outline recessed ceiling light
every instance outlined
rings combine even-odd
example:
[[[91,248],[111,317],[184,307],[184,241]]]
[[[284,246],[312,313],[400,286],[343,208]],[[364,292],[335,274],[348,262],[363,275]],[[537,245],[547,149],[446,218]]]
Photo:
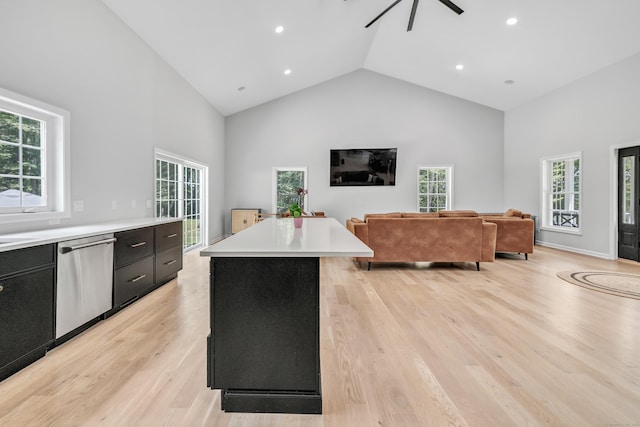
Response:
[[[284,74],[287,75],[291,74],[292,70],[290,69],[286,69],[285,71],[284,69]]]
[[[460,64],[459,64],[454,67],[458,70],[462,70],[464,69],[464,65]]]
[[[515,25],[518,21],[518,19],[514,17],[510,17],[512,18],[507,19],[506,23],[511,26]]]
[[[241,86],[236,90],[241,91],[242,91],[246,89],[246,88],[245,86]]]
[[[510,80],[505,80],[504,83],[508,85],[514,84],[514,80],[512,80],[508,79]]]
[[[275,32],[278,33],[278,34],[283,32],[284,28],[283,26],[278,26],[275,28]]]

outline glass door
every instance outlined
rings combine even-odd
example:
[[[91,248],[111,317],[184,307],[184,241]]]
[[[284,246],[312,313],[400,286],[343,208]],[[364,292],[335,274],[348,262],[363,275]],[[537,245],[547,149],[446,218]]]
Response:
[[[639,248],[638,215],[640,201],[638,195],[639,181],[638,171],[640,152],[640,147],[624,148],[619,151],[618,166],[618,257],[639,261]]]

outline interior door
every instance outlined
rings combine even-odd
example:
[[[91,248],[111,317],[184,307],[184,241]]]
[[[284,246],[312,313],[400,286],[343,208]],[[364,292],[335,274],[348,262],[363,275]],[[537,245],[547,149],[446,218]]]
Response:
[[[637,192],[640,187],[639,170],[640,147],[620,149],[618,159],[618,256],[622,258],[640,261],[638,222],[640,208],[640,197]]]

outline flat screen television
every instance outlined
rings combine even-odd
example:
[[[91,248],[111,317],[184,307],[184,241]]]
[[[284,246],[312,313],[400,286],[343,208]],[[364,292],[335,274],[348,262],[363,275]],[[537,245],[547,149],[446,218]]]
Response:
[[[397,148],[378,148],[374,149],[330,149],[330,186],[369,186],[388,185],[395,186]]]

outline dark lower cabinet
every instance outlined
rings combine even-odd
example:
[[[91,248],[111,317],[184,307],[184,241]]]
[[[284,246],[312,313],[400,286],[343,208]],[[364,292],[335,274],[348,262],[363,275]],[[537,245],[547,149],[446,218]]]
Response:
[[[319,258],[234,258],[218,257],[211,260],[211,334],[208,340],[208,383],[211,388],[222,390],[222,410],[236,412],[322,413],[319,338]]]
[[[147,289],[153,286],[154,282],[154,260],[152,256],[115,270],[114,275],[114,306],[119,307],[124,305],[136,299],[141,295],[145,293]]]
[[[47,348],[54,340],[54,326],[55,254],[54,245],[46,245],[38,247],[0,253],[0,264],[4,267],[0,279],[0,381],[45,355]],[[9,273],[8,266],[14,266],[14,271]],[[19,259],[19,262],[11,263],[11,259]]]
[[[178,271],[182,269],[183,233],[182,229],[183,225],[182,221],[178,221],[159,225],[155,227],[155,253],[156,257],[155,268],[155,273],[156,283],[159,285],[176,277]]]
[[[182,269],[182,221],[175,221],[150,227],[129,230],[115,233],[116,241],[114,248],[114,280],[113,309],[109,315],[129,304],[177,276],[178,271]]]

